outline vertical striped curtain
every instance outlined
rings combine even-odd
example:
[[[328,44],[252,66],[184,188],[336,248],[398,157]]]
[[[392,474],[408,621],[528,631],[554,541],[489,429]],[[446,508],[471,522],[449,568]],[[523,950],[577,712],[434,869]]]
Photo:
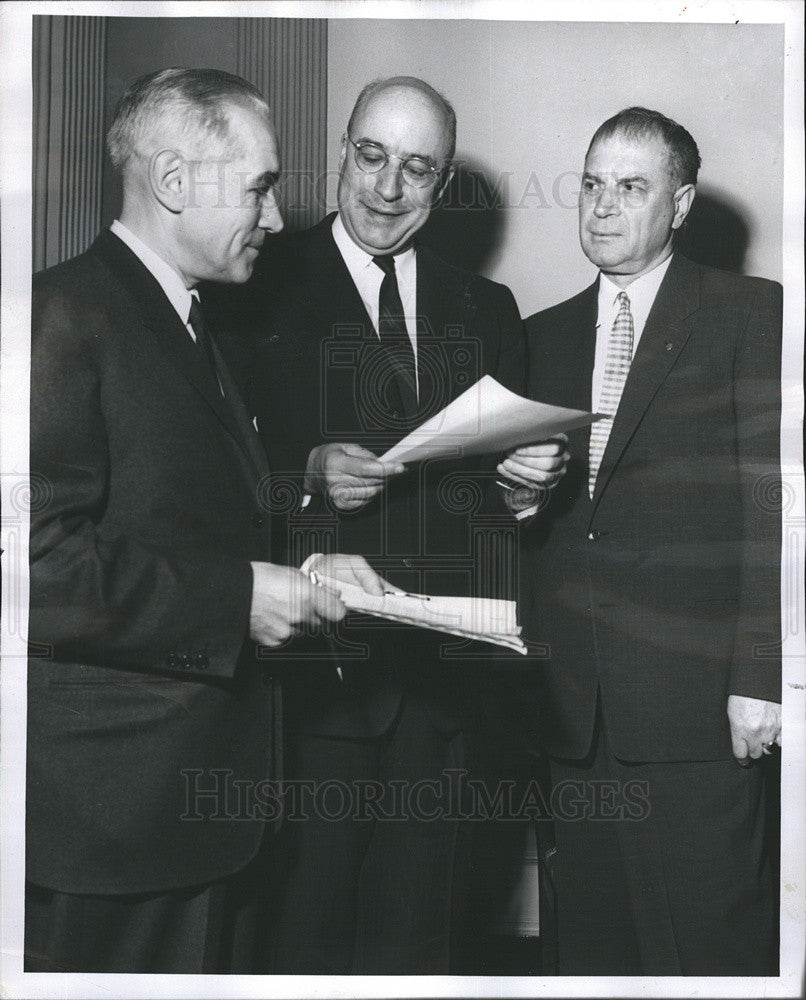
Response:
[[[288,229],[300,229],[314,224],[324,215],[326,202],[327,48],[327,19],[259,18],[239,18],[237,36],[237,73],[254,84],[271,103],[280,143],[283,177],[280,187],[281,204]]]
[[[33,267],[36,271],[83,252],[107,219],[103,220],[104,112],[108,73],[115,77],[116,52],[107,52],[107,18],[77,16],[33,16],[33,109],[34,113],[33,216]],[[235,65],[231,65],[224,45],[222,68],[239,74],[257,86],[271,103],[280,140],[284,177],[279,190],[287,228],[305,228],[323,216],[326,203],[327,19],[237,18],[220,20],[222,39],[235,30]],[[138,75],[172,65],[195,65],[193,27],[185,18],[139,18],[135,59],[128,59],[126,84],[135,64]],[[153,33],[154,47],[146,44]]]
[[[33,266],[36,271],[83,252],[100,229],[103,143],[103,104],[106,46],[106,19],[96,17],[57,17],[33,16]]]

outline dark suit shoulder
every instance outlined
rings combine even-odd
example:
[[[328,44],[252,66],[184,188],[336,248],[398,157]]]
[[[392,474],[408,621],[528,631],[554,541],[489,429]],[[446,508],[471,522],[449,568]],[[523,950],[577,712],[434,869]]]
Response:
[[[712,294],[728,298],[761,296],[768,297],[773,300],[782,294],[782,287],[779,282],[761,277],[738,274],[702,265],[694,265],[701,273],[701,288],[704,295]]]
[[[524,321],[528,335],[539,334],[545,329],[551,329],[559,322],[567,322],[568,319],[584,313],[589,309],[591,301],[595,300],[596,290],[596,282],[570,298],[539,311],[530,316]]]
[[[427,245],[418,246],[418,265],[428,270],[437,279],[446,283],[448,287],[455,287],[466,289],[470,292],[497,299],[508,298],[515,298],[508,286],[481,275],[472,272],[448,262],[439,256]]]
[[[34,350],[41,341],[57,340],[62,350],[69,344],[94,343],[100,334],[107,334],[119,326],[119,322],[112,317],[131,318],[132,304],[126,291],[103,261],[90,250],[76,257],[35,274],[32,283],[32,337]]]

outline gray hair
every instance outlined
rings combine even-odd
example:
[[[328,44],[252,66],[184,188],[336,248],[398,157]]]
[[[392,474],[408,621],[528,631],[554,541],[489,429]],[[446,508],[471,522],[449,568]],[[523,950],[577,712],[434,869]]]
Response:
[[[456,145],[456,115],[453,107],[445,97],[426,82],[416,77],[398,76],[376,80],[366,85],[359,94],[349,120],[347,128],[348,134],[352,135],[353,125],[370,101],[384,90],[399,87],[416,90],[428,98],[442,114],[445,120],[445,134],[448,145],[448,153],[446,159],[446,165],[450,163],[454,157]]]
[[[230,128],[230,113],[233,107],[251,109],[270,118],[270,108],[258,89],[239,77],[219,70],[169,68],[140,77],[125,92],[119,102],[107,138],[108,149],[114,166],[122,171],[134,155],[148,156],[162,145],[184,144],[188,152],[196,152],[202,144],[213,144],[219,148],[232,139]]]
[[[633,140],[657,139],[667,147],[670,174],[677,185],[696,184],[701,160],[697,144],[689,132],[681,125],[659,112],[641,107],[631,107],[621,111],[602,124],[595,133],[590,143],[586,157],[598,141],[619,134]]]

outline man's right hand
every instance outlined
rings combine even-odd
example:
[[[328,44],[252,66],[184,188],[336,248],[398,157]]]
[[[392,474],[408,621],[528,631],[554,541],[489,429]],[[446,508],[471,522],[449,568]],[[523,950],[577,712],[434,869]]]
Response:
[[[406,467],[399,462],[383,463],[371,452],[357,444],[345,443],[331,443],[315,447],[309,455],[305,478],[305,490],[310,493],[318,492],[326,496],[337,509],[345,511],[357,511],[383,490],[387,476],[401,474]]]
[[[325,588],[316,585],[305,575],[295,568],[263,562],[252,562],[253,586],[250,616],[250,635],[253,640],[264,646],[278,646],[297,633],[299,626],[318,627],[323,620],[339,621],[345,616],[346,608],[336,594]]]

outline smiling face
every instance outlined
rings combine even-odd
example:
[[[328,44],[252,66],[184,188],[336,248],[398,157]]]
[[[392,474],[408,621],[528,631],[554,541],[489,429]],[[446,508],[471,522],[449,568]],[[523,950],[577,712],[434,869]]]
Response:
[[[276,138],[271,122],[257,111],[234,107],[230,116],[230,135],[220,159],[213,157],[196,162],[188,162],[188,199],[181,216],[182,269],[190,285],[202,280],[222,282],[244,283],[250,277],[266,232],[279,232],[284,226],[276,201],[274,187],[279,171],[279,157]]]
[[[415,155],[442,169],[449,151],[445,119],[441,110],[422,92],[405,86],[394,86],[381,91],[371,98],[353,123],[350,137],[354,142],[369,141],[380,145],[393,156],[382,170],[373,174],[363,173],[356,164],[354,148],[346,138],[342,141],[338,195],[339,211],[346,230],[355,243],[366,252],[373,255],[394,253],[406,247],[418,230],[424,225],[439,194],[450,178],[449,170],[434,183],[421,189],[404,184],[400,169],[401,160]]]
[[[652,137],[637,140],[617,133],[595,143],[587,156],[579,202],[579,231],[582,248],[587,257],[622,288],[664,260],[671,251],[673,231],[682,225],[694,198],[694,185],[677,186],[670,170],[668,151],[662,140]]]

